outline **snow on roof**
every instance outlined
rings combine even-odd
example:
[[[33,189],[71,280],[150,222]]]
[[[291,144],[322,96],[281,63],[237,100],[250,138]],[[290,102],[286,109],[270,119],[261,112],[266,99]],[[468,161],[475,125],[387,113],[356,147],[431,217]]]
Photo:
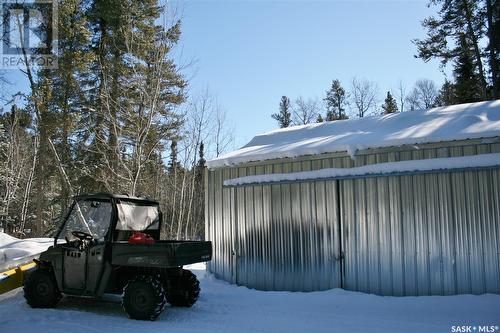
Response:
[[[465,170],[475,168],[500,167],[500,153],[490,153],[477,155],[456,157],[438,158],[372,164],[359,167],[347,168],[329,168],[317,170],[289,173],[284,173],[256,175],[224,180],[224,186],[238,186],[256,184],[267,184],[285,182],[336,179],[342,179],[363,176],[385,176],[415,172],[430,172],[444,170]]]
[[[500,100],[439,107],[422,111],[414,111],[355,119],[311,124],[275,130],[254,137],[248,144],[237,150],[220,156],[207,162],[207,167],[212,168],[234,165],[247,162],[318,154],[345,151],[353,157],[358,150],[412,144],[429,143],[500,136]]]

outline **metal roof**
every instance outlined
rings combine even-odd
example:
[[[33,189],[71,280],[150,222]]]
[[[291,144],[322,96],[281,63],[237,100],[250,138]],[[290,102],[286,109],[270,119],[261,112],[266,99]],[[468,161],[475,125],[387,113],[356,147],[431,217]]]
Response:
[[[207,162],[208,169],[245,164],[250,162],[318,155],[328,153],[345,152],[352,157],[357,156],[359,151],[408,145],[422,144],[500,137],[500,100],[492,101],[455,105],[435,108],[427,110],[411,111],[386,115],[294,126],[276,130],[255,136],[250,142],[240,149],[220,156]]]

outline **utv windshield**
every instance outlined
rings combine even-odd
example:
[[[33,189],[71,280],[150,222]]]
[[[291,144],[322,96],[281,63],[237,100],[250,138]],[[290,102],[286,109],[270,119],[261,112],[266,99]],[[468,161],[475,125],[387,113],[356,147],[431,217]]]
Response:
[[[60,239],[65,239],[72,240],[76,239],[72,234],[73,231],[78,231],[90,234],[97,240],[104,240],[106,234],[109,228],[111,217],[112,207],[110,201],[100,200],[80,200],[75,202],[65,225],[58,237]]]

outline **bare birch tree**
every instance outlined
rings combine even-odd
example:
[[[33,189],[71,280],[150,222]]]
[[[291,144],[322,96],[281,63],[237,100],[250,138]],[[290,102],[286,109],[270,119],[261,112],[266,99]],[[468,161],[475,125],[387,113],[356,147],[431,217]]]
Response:
[[[427,109],[431,108],[435,106],[438,95],[438,90],[435,84],[432,80],[424,79],[420,79],[416,81],[416,82],[414,87],[406,99],[407,104],[408,104],[411,111]]]
[[[221,108],[216,99],[206,88],[204,91],[191,97],[182,112],[183,116],[183,124],[180,130],[180,135],[172,146],[168,172],[163,176],[160,200],[164,206],[166,226],[162,232],[166,237],[178,239],[199,239],[203,237],[204,227],[204,187],[203,182],[204,154],[206,145],[210,156],[214,157],[228,149],[232,143],[233,132],[226,114],[221,117]]]
[[[400,81],[399,79],[398,84],[396,91],[396,97],[399,103],[399,108],[400,112],[404,112],[405,110],[405,104],[407,96],[406,89],[406,85],[401,79]]]
[[[310,98],[306,100],[301,96],[294,100],[294,104],[292,108],[293,118],[293,123],[296,125],[302,125],[311,123],[315,121],[321,112],[321,104],[319,100],[314,98]]]
[[[353,78],[351,82],[352,88],[351,94],[354,107],[355,107],[355,114],[360,118],[375,112],[375,109],[378,103],[379,90],[376,84],[370,81]]]

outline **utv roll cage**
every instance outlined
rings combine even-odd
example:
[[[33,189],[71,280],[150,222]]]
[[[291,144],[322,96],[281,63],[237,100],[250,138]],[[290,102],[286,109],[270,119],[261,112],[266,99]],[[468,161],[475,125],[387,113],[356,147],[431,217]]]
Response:
[[[136,230],[124,231],[116,230],[116,226],[118,222],[118,213],[116,208],[119,203],[126,202],[142,206],[153,206],[158,207],[159,220],[157,229],[148,230],[148,233],[153,239],[158,240],[160,239],[160,233],[163,221],[163,214],[159,208],[159,202],[153,199],[146,197],[131,196],[126,194],[117,194],[102,192],[94,194],[87,194],[77,195],[73,197],[73,201],[66,214],[62,222],[57,229],[54,239],[54,246],[56,245],[61,233],[68,222],[70,215],[78,203],[82,201],[101,201],[110,202],[112,208],[111,221],[105,237],[105,242],[122,241],[128,239]]]

